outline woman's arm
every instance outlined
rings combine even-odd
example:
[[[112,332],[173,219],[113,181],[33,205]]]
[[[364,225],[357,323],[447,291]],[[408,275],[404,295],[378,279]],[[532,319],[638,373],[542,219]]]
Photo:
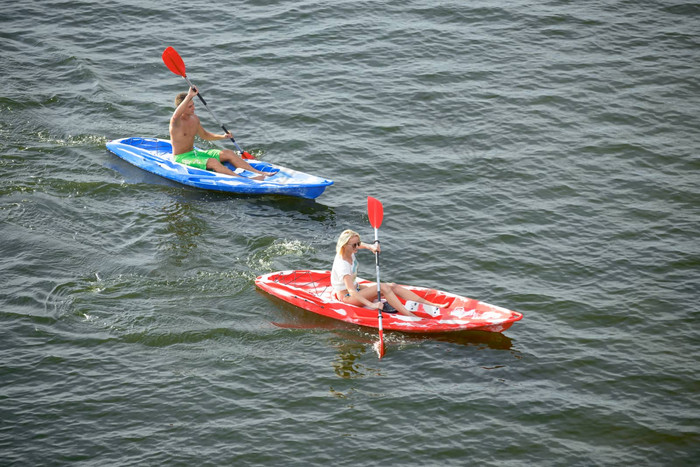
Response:
[[[359,245],[358,249],[366,249],[371,251],[374,253],[381,252],[381,249],[378,242],[375,244],[369,244],[362,242],[360,242],[360,247]]]

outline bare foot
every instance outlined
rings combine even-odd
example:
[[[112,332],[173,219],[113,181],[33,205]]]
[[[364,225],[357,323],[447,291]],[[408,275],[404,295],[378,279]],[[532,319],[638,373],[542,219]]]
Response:
[[[270,177],[276,174],[278,172],[276,171],[274,172],[257,172],[259,175],[256,177],[252,179],[254,180],[263,180],[268,177]]]
[[[405,312],[399,311],[399,314],[410,317],[414,317],[420,319],[421,319],[420,317],[408,311]]]

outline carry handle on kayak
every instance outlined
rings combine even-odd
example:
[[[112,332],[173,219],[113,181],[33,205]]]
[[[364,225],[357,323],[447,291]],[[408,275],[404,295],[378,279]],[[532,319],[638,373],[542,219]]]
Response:
[[[228,134],[230,133],[208,106],[205,100],[201,94],[188,78],[186,74],[186,67],[184,61],[173,47],[167,47],[162,54],[163,61],[170,71],[184,78],[190,87],[197,90],[197,96],[205,107],[223,130]],[[229,138],[244,159],[253,159],[254,157],[247,152],[241,149],[233,137]]]

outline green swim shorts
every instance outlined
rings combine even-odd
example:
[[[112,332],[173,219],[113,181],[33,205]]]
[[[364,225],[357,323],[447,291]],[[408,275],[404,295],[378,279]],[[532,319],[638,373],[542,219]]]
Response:
[[[213,158],[220,161],[220,154],[221,150],[217,149],[212,149],[204,150],[196,149],[189,152],[176,155],[174,157],[175,162],[183,164],[204,170],[206,170],[206,164],[208,159]]]

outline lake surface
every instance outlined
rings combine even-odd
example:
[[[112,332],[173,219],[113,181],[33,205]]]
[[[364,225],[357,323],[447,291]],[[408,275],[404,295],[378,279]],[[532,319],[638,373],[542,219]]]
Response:
[[[3,90],[0,94],[0,330],[0,465],[489,465],[696,465],[700,456],[699,347],[700,221],[700,5],[683,1],[547,2],[312,1],[162,4],[156,1],[32,1],[5,7],[0,23]],[[324,318],[272,299],[254,287],[255,276],[277,270],[331,268],[337,234],[349,227],[373,239],[366,212],[367,195],[383,202],[381,274],[384,280],[439,288],[522,312],[525,317],[503,334],[472,332],[435,336],[387,333],[387,355],[380,361],[372,348],[377,332]],[[130,166],[106,150],[105,142],[125,136],[166,137],[174,98],[187,84],[163,65],[161,52],[172,45],[186,61],[187,73],[244,149],[267,161],[335,180],[317,201],[272,196],[246,197],[216,194],[180,186]],[[374,275],[372,254],[360,252],[360,275]],[[217,132],[217,124],[200,105],[198,112],[205,127]],[[200,141],[200,147],[229,147]]]

